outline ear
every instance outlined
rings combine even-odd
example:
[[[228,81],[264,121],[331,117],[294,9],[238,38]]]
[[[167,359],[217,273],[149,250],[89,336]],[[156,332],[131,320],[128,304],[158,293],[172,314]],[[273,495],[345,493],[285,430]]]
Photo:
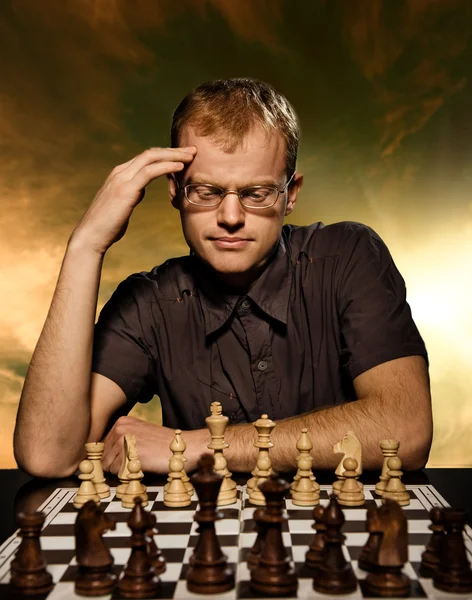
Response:
[[[295,206],[298,196],[300,190],[303,184],[304,176],[300,173],[296,172],[294,177],[288,188],[288,196],[285,211],[285,216],[289,215],[293,210]]]
[[[178,187],[174,177],[172,174],[167,174],[168,184],[169,195],[172,206],[178,210],[180,209],[179,195],[180,196]]]

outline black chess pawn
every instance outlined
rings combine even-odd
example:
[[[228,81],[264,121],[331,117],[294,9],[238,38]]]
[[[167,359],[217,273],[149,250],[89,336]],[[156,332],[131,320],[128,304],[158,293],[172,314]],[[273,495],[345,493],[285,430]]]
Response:
[[[79,570],[75,583],[75,590],[77,594],[85,596],[101,596],[111,593],[116,583],[116,576],[112,571],[114,559],[102,536],[106,531],[115,529],[115,522],[91,499],[81,507],[78,513],[75,524],[76,558]]]
[[[259,486],[266,500],[266,509],[260,517],[264,524],[265,534],[258,564],[251,572],[250,586],[256,592],[266,596],[280,596],[287,597],[296,595],[298,584],[297,577],[283,544],[282,533],[282,525],[287,520],[284,514],[285,494],[290,489],[290,485],[273,472],[270,477]]]
[[[463,531],[466,521],[467,514],[465,510],[447,507],[442,509],[442,518],[446,533],[443,539],[440,550],[440,559],[439,568],[433,573],[433,585],[438,589],[452,593],[472,593],[472,572],[467,557],[463,535]]]
[[[160,581],[153,568],[147,552],[147,544],[146,533],[149,528],[153,526],[153,520],[151,514],[144,510],[142,506],[142,498],[136,497],[134,507],[128,520],[128,525],[132,531],[131,538],[131,545],[132,549],[130,557],[124,571],[124,576],[119,580],[118,586],[121,597],[126,598],[151,598],[157,595],[160,585]]]
[[[192,475],[190,479],[198,497],[200,509],[195,515],[195,520],[199,525],[198,529],[199,537],[190,561],[190,566],[187,573],[187,589],[192,592],[206,594],[218,594],[234,588],[234,573],[227,563],[227,557],[222,551],[215,530],[215,522],[223,516],[221,512],[217,511],[217,500],[223,477],[213,470],[214,458],[211,454],[203,454],[199,460],[197,472]]]
[[[323,522],[326,526],[325,541],[325,550],[323,559],[317,568],[313,581],[313,588],[317,591],[326,594],[347,594],[355,591],[357,587],[357,581],[350,563],[345,559],[342,547],[345,537],[341,532],[342,527],[345,521],[343,513],[334,494],[331,495],[329,504],[325,509],[323,516]]]
[[[265,523],[263,519],[263,516],[265,512],[265,507],[261,507],[256,509],[255,509],[253,517],[255,521],[256,525],[257,536],[254,544],[248,554],[247,559],[247,563],[250,570],[254,568],[258,565],[263,544],[265,538],[266,530]]]
[[[316,569],[322,561],[325,550],[325,540],[326,526],[323,521],[323,516],[325,508],[320,504],[313,509],[313,516],[314,522],[312,527],[316,532],[305,556],[305,565],[312,569]]]
[[[46,517],[45,513],[39,512],[28,514],[20,512],[17,516],[17,521],[22,539],[19,547],[11,564],[11,569],[10,588],[13,593],[20,596],[32,596],[46,594],[53,588],[53,579],[51,574],[47,570],[47,564],[41,549],[40,540],[40,533]]]
[[[443,522],[442,509],[436,506],[431,509],[429,515],[430,513],[431,524],[428,528],[433,532],[425,550],[422,554],[422,558],[420,566],[420,573],[423,578],[432,578],[435,572],[439,568],[440,558],[440,549],[442,545],[445,534],[445,530]]]

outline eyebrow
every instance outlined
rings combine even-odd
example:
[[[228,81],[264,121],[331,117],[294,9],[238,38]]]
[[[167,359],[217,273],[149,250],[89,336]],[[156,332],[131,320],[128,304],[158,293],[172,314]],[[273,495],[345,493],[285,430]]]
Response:
[[[190,176],[185,180],[184,185],[195,184],[197,183],[202,184],[209,184],[222,189],[226,189],[226,186],[220,183],[216,183],[213,181],[211,181],[212,178],[204,174],[195,174]],[[259,186],[267,186],[278,187],[279,184],[273,179],[269,178],[266,178],[258,182],[254,180],[246,183],[241,184],[237,189],[241,189],[258,185]]]

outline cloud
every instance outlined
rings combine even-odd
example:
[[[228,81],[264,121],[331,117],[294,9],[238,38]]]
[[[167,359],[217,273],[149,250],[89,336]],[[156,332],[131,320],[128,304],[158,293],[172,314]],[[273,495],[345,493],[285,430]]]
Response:
[[[20,396],[23,383],[23,378],[11,370],[0,368],[0,406],[7,404],[17,405]]]
[[[343,36],[353,59],[363,75],[370,83],[380,114],[377,121],[380,131],[379,150],[382,158],[396,152],[405,137],[422,129],[449,98],[464,88],[467,78],[460,68],[452,68],[467,48],[470,38],[470,29],[467,25],[472,17],[472,4],[466,0],[452,0],[446,3],[439,0],[421,0],[394,3],[382,0],[367,0],[363,2],[348,2],[343,5]]]

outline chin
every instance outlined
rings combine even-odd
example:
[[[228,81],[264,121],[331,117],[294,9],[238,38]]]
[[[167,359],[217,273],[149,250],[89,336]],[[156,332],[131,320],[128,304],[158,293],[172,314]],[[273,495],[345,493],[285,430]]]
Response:
[[[256,268],[255,261],[248,256],[241,253],[229,252],[223,252],[216,256],[212,253],[211,255],[199,255],[214,271],[223,275],[241,275],[247,273],[251,273]]]

